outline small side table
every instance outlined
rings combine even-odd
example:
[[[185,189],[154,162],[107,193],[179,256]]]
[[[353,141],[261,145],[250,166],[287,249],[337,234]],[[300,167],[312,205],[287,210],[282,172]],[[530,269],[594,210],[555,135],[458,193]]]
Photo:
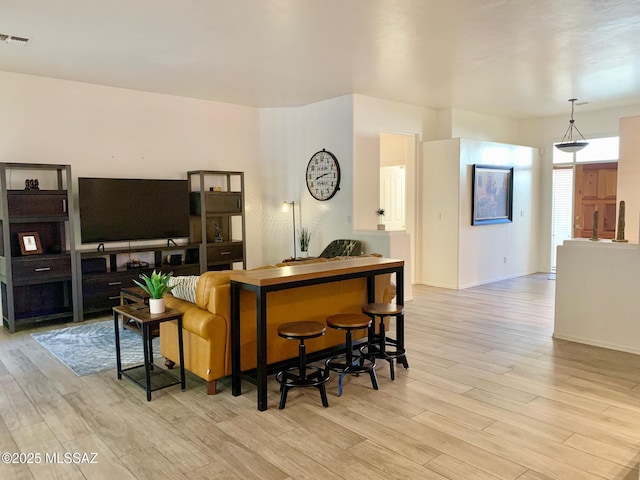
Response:
[[[133,303],[148,303],[149,295],[140,287],[136,286],[134,287],[126,287],[121,289],[120,297],[121,299],[121,305],[125,305]]]
[[[132,304],[113,307],[115,335],[117,368],[118,380],[125,376],[141,387],[146,389],[147,400],[151,401],[151,392],[180,383],[183,392],[186,387],[182,331],[182,312],[168,308],[163,314],[150,314],[148,306],[143,303]],[[152,349],[152,331],[159,328],[161,322],[177,320],[180,367],[180,375],[179,379],[166,370],[154,368]],[[144,352],[144,364],[122,369],[121,360],[119,322],[119,315],[123,320],[123,327],[131,323],[135,324],[142,333]],[[141,374],[144,368],[144,376]]]
[[[148,303],[150,296],[141,287],[136,286],[132,287],[126,287],[121,289],[120,296],[120,305],[128,305],[136,303],[144,303],[148,305]],[[139,327],[136,322],[123,316],[122,322],[123,324],[123,328],[126,328],[137,333],[141,333]],[[159,327],[155,327],[151,333],[152,339],[159,336]]]

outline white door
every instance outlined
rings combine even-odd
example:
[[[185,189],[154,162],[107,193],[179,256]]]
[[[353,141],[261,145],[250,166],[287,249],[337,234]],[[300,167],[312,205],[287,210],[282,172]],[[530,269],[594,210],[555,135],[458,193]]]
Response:
[[[404,166],[380,167],[380,184],[381,206],[385,211],[383,222],[386,230],[405,230],[405,211],[406,195],[405,170]]]

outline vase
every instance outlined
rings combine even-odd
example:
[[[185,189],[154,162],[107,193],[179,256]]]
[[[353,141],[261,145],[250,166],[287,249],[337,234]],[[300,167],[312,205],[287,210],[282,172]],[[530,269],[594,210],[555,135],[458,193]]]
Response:
[[[300,253],[300,257],[305,258],[309,257],[308,256],[308,251],[304,250],[306,251],[301,251]]]
[[[165,303],[164,298],[156,299],[150,298],[149,301],[149,305],[150,313],[153,314],[157,314],[164,313],[165,311]]]

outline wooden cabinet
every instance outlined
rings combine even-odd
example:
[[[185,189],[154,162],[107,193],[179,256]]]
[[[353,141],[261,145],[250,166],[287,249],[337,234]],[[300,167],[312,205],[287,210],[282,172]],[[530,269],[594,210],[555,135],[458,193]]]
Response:
[[[246,268],[245,221],[244,210],[244,172],[207,171],[200,170],[188,172],[190,195],[190,242],[200,244],[200,264],[201,272],[212,270],[233,269],[234,265],[242,264],[242,268]]]
[[[41,322],[72,319],[78,322],[77,293],[73,273],[75,269],[75,246],[73,233],[73,203],[71,170],[69,165],[0,163],[1,238],[0,243],[0,285],[2,296],[2,310],[3,324],[13,333],[18,328]],[[21,233],[38,241],[38,249],[31,254],[20,246]],[[25,178],[38,179],[39,190],[19,190],[18,185],[23,186]]]
[[[120,292],[122,288],[136,286],[132,280],[139,280],[139,276],[143,273],[148,275],[155,269],[166,273],[173,272],[174,276],[185,275],[196,275],[200,274],[199,259],[199,245],[185,245],[181,246],[148,246],[132,248],[117,248],[98,251],[79,251],[78,256],[80,287],[80,309],[82,316],[111,310],[111,308],[120,304]],[[132,268],[133,259],[139,260],[136,267]]]
[[[8,212],[11,218],[15,221],[19,219],[22,221],[32,220],[40,218],[48,219],[55,218],[66,219],[68,215],[67,192],[63,191],[58,192],[52,191],[28,190],[22,191],[8,191],[7,196]]]

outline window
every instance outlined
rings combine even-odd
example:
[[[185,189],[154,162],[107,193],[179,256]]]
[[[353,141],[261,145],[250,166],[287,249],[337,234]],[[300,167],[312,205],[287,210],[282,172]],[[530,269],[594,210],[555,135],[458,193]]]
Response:
[[[552,192],[552,241],[551,264],[551,270],[555,272],[556,264],[556,257],[557,247],[562,244],[564,240],[572,238],[573,182],[573,168],[569,167],[556,167],[553,169]]]
[[[570,164],[574,162],[574,156],[575,154],[575,162],[579,163],[586,162],[596,162],[617,161],[619,156],[619,137],[618,136],[608,137],[588,139],[588,146],[574,154],[561,151],[556,148],[553,149],[553,164]]]
[[[604,138],[588,139],[589,145],[582,150],[576,153],[576,163],[589,162],[594,162],[617,161],[619,157],[619,137],[608,137]]]

